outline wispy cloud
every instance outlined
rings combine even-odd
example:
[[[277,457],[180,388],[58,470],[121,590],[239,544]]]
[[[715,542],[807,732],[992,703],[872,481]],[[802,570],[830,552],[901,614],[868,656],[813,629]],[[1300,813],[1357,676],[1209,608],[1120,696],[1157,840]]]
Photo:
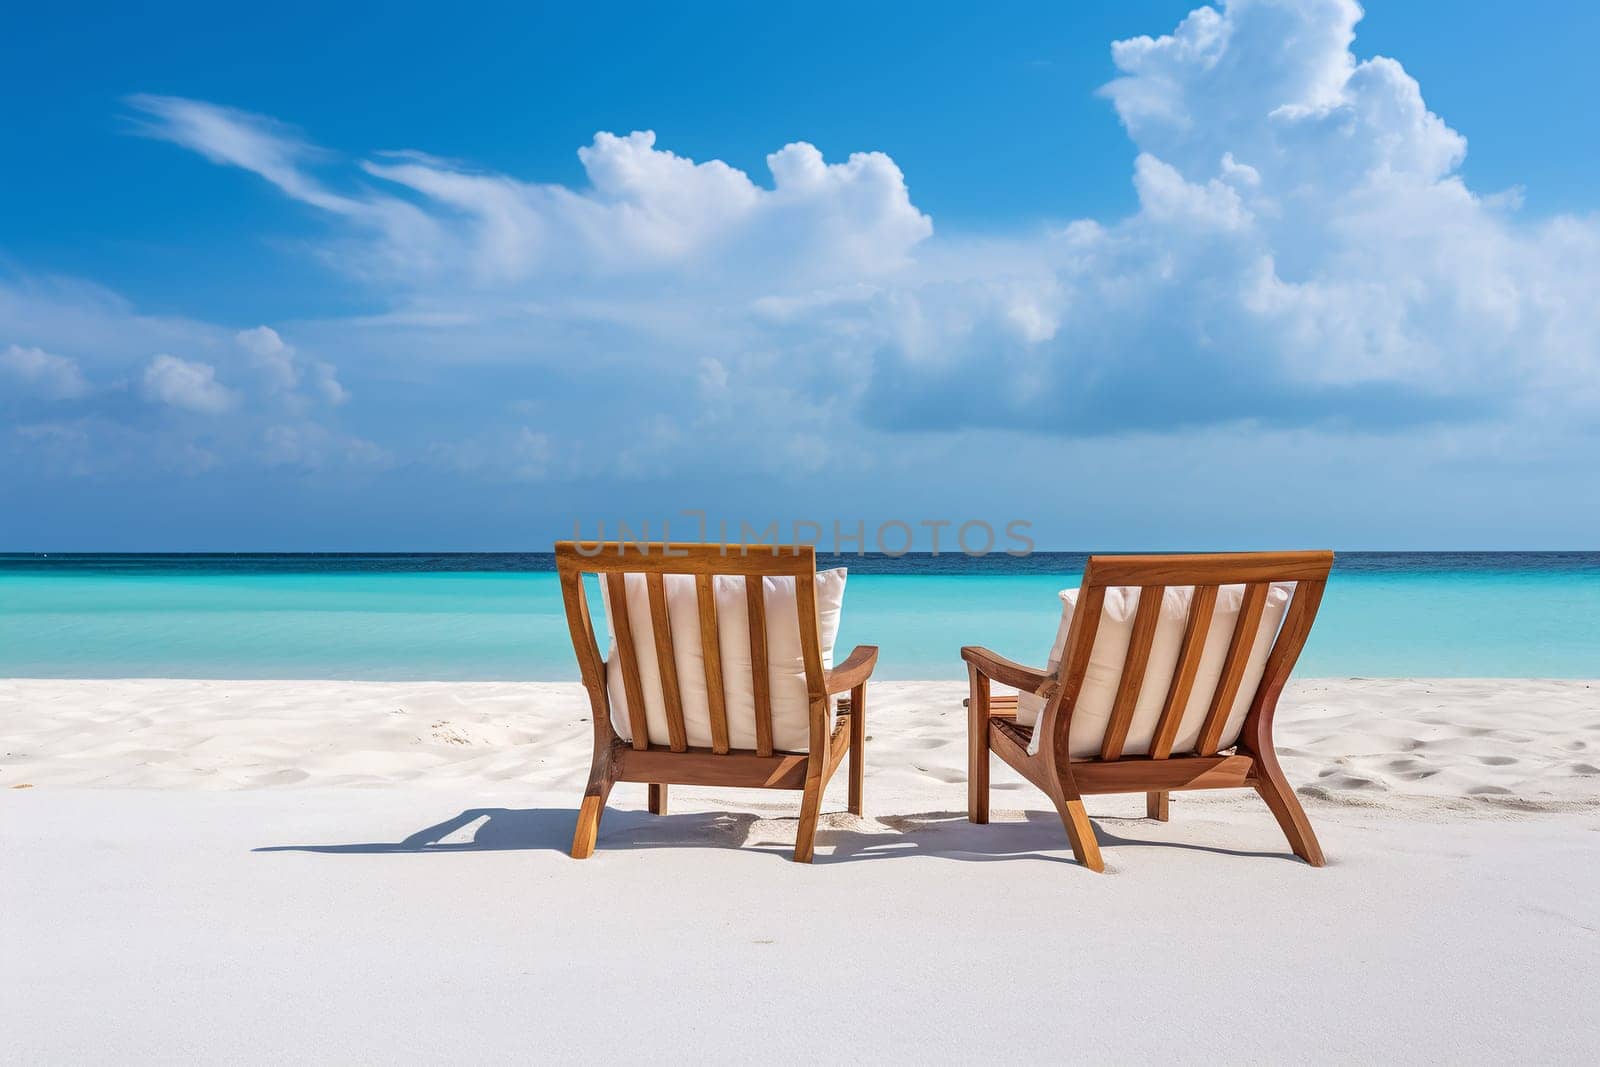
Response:
[[[133,94],[126,101],[136,114],[131,127],[139,134],[171,142],[196,151],[214,163],[239,167],[261,176],[290,197],[334,213],[360,217],[368,208],[361,200],[336,194],[309,176],[304,167],[308,161],[327,157],[327,153],[313,147],[292,127],[271,118],[209,103],[170,96]]]

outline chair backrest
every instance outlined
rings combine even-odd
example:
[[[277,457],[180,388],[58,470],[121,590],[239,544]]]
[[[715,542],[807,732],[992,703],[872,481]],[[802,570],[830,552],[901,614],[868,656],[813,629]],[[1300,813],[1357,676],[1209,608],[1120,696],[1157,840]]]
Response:
[[[814,547],[806,545],[741,545],[563,541],[556,544],[556,562],[575,651],[598,718],[603,708],[621,735],[639,749],[656,745],[675,751],[752,751],[767,757],[778,751],[810,751],[825,744],[831,730],[831,710],[826,695]],[[582,575],[598,575],[615,648],[609,661],[603,656],[592,627]],[[843,572],[830,572],[836,579],[842,596]]]
[[[1054,743],[1057,753],[1076,759],[1114,760],[1127,756],[1213,755],[1236,744],[1249,719],[1272,709],[1302,649],[1319,605],[1334,556],[1330,551],[1152,556],[1096,556],[1089,559],[1077,596],[1057,675],[1057,689],[1037,727],[1038,744]]]

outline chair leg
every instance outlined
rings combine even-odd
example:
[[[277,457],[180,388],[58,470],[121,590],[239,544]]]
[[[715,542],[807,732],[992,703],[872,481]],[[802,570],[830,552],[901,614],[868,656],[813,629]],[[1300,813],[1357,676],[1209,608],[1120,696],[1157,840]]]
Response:
[[[1067,833],[1075,857],[1080,864],[1093,871],[1104,872],[1104,865],[1093,828],[1080,798],[1069,798],[1059,789],[1052,796]]]
[[[857,816],[863,815],[864,756],[866,689],[864,684],[853,688],[851,695],[849,758],[849,776],[848,811]]]
[[[987,824],[989,819],[990,780],[989,715],[989,679],[969,664],[968,732],[969,736],[968,803],[969,821],[975,824]]]
[[[653,784],[648,785],[648,808],[651,814],[662,815],[667,814],[668,792],[668,786],[664,784]]]
[[[1158,821],[1168,821],[1169,815],[1168,805],[1169,801],[1169,793],[1165,791],[1146,793],[1147,809],[1147,818]]]
[[[611,748],[605,740],[597,735],[589,779],[581,803],[570,854],[575,859],[588,858],[593,852],[603,811],[614,781],[614,771]]]
[[[605,799],[604,795],[585,795],[582,801],[570,854],[573,859],[582,859],[590,857],[594,851],[600,820],[603,813]]]
[[[597,762],[591,773],[591,777],[582,800],[570,854],[574,859],[584,859],[592,855],[606,801],[612,788],[611,771],[609,764],[602,766]]]
[[[815,838],[820,812],[823,788],[823,781],[819,767],[814,777],[808,773],[803,795],[795,846],[794,861],[802,863],[811,863],[813,858]]]
[[[1255,787],[1271,811],[1295,854],[1311,866],[1320,867],[1325,866],[1325,858],[1307,817],[1294,792],[1284,776],[1274,756],[1270,754],[1265,757],[1257,755]]]

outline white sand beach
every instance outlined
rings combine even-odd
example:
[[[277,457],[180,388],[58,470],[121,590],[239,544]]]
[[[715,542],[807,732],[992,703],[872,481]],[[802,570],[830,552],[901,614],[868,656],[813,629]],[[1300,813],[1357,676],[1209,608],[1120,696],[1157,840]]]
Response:
[[[1330,860],[1321,871],[1298,862],[1253,793],[1174,794],[1170,823],[1145,821],[1140,797],[1090,799],[1108,873],[1080,869],[1045,798],[996,761],[993,825],[966,823],[963,683],[874,683],[869,694],[866,818],[843,815],[843,776],[834,779],[812,867],[789,862],[798,794],[673,788],[668,816],[647,815],[643,786],[617,786],[592,860],[565,856],[591,749],[587,703],[576,684],[12,680],[0,685],[0,1045],[15,1062],[224,1060],[563,1060],[628,1055],[654,1061],[986,1059],[1588,1061],[1600,1038],[1600,682],[1310,679],[1293,683],[1279,708],[1279,747]]]

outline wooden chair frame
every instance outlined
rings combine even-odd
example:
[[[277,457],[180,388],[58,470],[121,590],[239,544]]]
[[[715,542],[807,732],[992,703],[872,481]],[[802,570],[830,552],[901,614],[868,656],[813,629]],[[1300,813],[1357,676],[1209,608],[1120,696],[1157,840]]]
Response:
[[[1077,861],[1101,872],[1104,864],[1081,798],[1094,794],[1146,792],[1148,817],[1166,821],[1170,790],[1254,788],[1266,802],[1296,855],[1317,868],[1325,863],[1319,843],[1276,758],[1272,730],[1278,699],[1303,648],[1318,609],[1333,560],[1332,551],[1309,552],[1090,557],[1059,668],[1054,675],[1021,665],[974,645],[961,649],[969,671],[969,820],[977,824],[989,821],[989,755],[993,752],[1048,795],[1061,817]],[[1072,760],[1067,754],[1074,704],[1088,670],[1106,587],[1135,586],[1142,588],[1123,671],[1098,758]],[[1123,757],[1121,751],[1136,707],[1158,620],[1163,591],[1166,586],[1193,586],[1194,594],[1174,674],[1148,756]],[[1215,693],[1193,752],[1173,754],[1172,747],[1195,680],[1219,586],[1241,583],[1247,588]],[[1271,582],[1297,583],[1232,754],[1218,752],[1218,743],[1234,705]],[[1047,702],[1032,730],[1016,723],[1016,697],[990,696],[991,681],[1041,696]],[[1038,753],[1028,754],[1034,729],[1043,731]]]
[[[816,601],[814,548],[806,545],[740,545],[562,541],[554,549],[567,618],[594,722],[594,755],[570,853],[576,859],[592,855],[606,799],[616,781],[648,783],[650,812],[665,814],[668,784],[803,790],[794,857],[797,862],[811,862],[823,791],[845,755],[849,755],[849,811],[862,814],[866,685],[877,660],[877,647],[861,646],[830,671],[822,663]],[[774,752],[763,577],[794,577],[801,649],[810,705],[808,753]],[[743,576],[748,605],[757,749],[730,750],[722,681],[721,654],[713,578],[720,575]],[[664,584],[666,574],[695,575],[713,744],[710,748],[687,746]],[[650,744],[623,578],[631,572],[645,575],[670,738],[669,745]],[[605,663],[593,630],[582,575],[594,573],[606,584],[634,740],[622,741],[612,726]],[[828,701],[846,691],[833,732],[828,729]]]

